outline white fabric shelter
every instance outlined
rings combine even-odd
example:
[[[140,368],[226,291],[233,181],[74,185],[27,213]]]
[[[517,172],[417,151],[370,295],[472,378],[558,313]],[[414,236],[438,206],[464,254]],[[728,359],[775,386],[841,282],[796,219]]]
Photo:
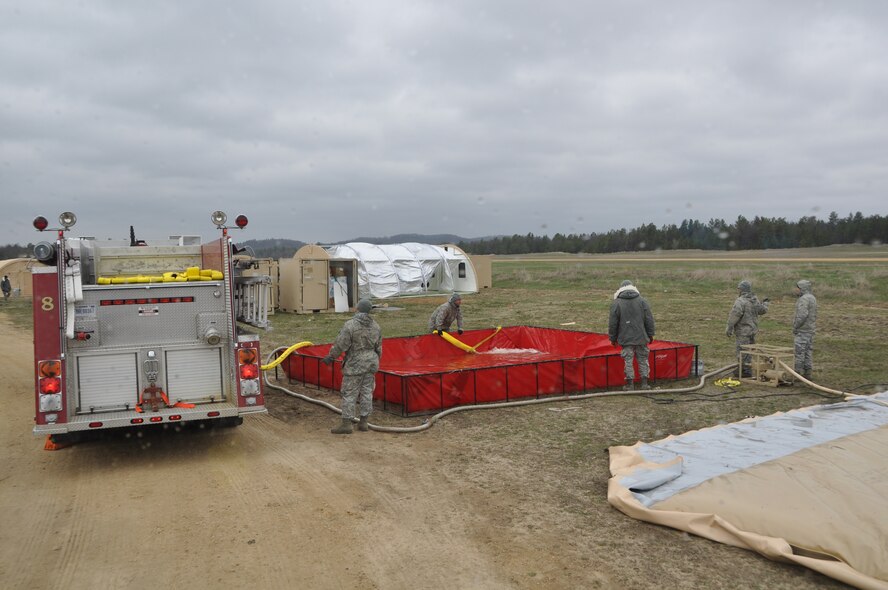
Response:
[[[398,244],[378,245],[359,242],[343,244],[324,247],[331,259],[353,259],[357,261],[359,296],[377,298],[457,292],[478,292],[476,275],[472,264],[467,255],[453,245],[441,246],[411,242]]]

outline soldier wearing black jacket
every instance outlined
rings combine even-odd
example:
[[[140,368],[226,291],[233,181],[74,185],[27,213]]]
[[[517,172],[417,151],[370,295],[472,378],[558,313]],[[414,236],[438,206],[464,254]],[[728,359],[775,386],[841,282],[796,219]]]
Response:
[[[649,304],[640,294],[636,287],[632,285],[631,281],[625,280],[614,294],[614,301],[610,309],[608,337],[613,346],[620,345],[626,379],[624,390],[634,390],[634,375],[633,358],[637,363],[642,389],[651,389],[648,381],[649,373],[649,351],[648,344],[653,341],[655,333],[655,323]]]

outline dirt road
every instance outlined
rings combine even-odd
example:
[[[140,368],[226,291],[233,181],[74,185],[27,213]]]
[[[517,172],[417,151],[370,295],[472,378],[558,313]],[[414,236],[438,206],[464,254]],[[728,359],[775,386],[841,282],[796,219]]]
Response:
[[[43,441],[32,436],[31,338],[3,323],[0,356],[5,378],[0,383],[0,510],[3,534],[0,543],[0,585],[4,588],[244,588],[514,588],[526,569],[515,564],[536,562],[541,546],[491,543],[495,507],[453,478],[435,457],[447,451],[434,436],[408,437],[365,432],[337,438],[329,434],[334,415],[308,408],[298,426],[267,415],[247,418],[241,427],[107,437],[56,451],[43,451]],[[561,559],[548,554],[544,568],[557,567]]]
[[[453,415],[421,434],[397,435],[368,432],[336,437],[328,432],[338,418],[327,410],[269,391],[269,414],[247,418],[241,427],[108,436],[55,451],[43,451],[43,440],[32,436],[31,335],[0,318],[0,589],[307,588],[534,588],[557,589],[580,588],[841,588],[841,584],[797,567],[772,562],[748,552],[630,519],[606,503],[607,461],[605,440],[656,436],[645,425],[663,424],[665,416],[652,421],[650,403],[624,398],[552,409],[543,406]]]

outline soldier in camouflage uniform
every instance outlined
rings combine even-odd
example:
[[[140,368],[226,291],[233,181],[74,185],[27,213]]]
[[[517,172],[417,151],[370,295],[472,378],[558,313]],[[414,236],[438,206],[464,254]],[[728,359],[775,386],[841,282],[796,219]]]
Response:
[[[738,295],[730,312],[727,320],[726,335],[735,337],[737,358],[739,358],[742,345],[755,344],[755,336],[758,330],[758,317],[767,313],[770,299],[766,298],[760,301],[752,291],[751,283],[747,280],[741,280],[738,285]],[[751,360],[751,355],[744,354],[737,375],[747,377],[752,375],[749,366]]]
[[[633,359],[637,362],[642,389],[651,389],[648,380],[650,371],[649,362],[649,345],[653,341],[655,333],[655,323],[649,304],[640,294],[637,288],[628,280],[624,280],[619,288],[614,294],[609,316],[608,334],[612,346],[621,346],[621,356],[624,362],[625,383],[624,390],[630,391],[634,389],[634,370]]]
[[[453,322],[457,321],[458,334],[463,334],[463,320],[461,312],[461,296],[457,293],[453,293],[448,302],[444,303],[437,307],[431,316],[429,322],[429,332],[436,332],[440,335],[443,331],[449,331]]]
[[[329,353],[322,359],[323,364],[331,365],[341,354],[345,355],[342,362],[342,381],[340,392],[343,398],[341,424],[330,431],[335,434],[352,434],[352,425],[355,415],[356,401],[360,408],[359,431],[369,431],[368,417],[372,411],[372,395],[375,385],[375,374],[378,369],[382,350],[381,329],[369,313],[373,307],[369,299],[361,299],[357,306],[357,312],[354,317],[346,321]]]
[[[817,302],[812,290],[812,283],[807,280],[798,280],[796,287],[798,299],[796,304],[793,324],[794,346],[794,370],[809,380],[812,376],[813,364],[812,354],[813,350],[813,343],[816,327]]]

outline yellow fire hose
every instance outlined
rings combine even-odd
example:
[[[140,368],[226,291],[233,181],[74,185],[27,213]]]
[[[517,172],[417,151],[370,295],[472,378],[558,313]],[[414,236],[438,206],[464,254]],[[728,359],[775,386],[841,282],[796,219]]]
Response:
[[[477,348],[492,338],[502,329],[501,326],[497,326],[496,330],[492,334],[476,344],[473,348],[454,337],[449,333],[445,331],[434,331],[434,333],[438,334],[445,340],[451,344],[464,351],[470,353],[477,353]]]
[[[281,355],[277,357],[274,361],[268,364],[260,366],[261,370],[269,370],[274,368],[282,362],[294,351],[298,349],[303,347],[312,345],[312,343],[308,341],[304,341],[293,345],[283,351]]]
[[[502,329],[499,325],[492,334],[478,343],[473,347],[471,347],[445,332],[441,334],[443,338],[455,346],[467,352],[473,353],[477,353],[477,347],[485,343],[498,333]],[[309,341],[303,341],[298,343],[294,344],[287,348],[273,361],[260,367],[263,371],[272,369],[276,367],[281,363],[294,351],[313,344]]]

